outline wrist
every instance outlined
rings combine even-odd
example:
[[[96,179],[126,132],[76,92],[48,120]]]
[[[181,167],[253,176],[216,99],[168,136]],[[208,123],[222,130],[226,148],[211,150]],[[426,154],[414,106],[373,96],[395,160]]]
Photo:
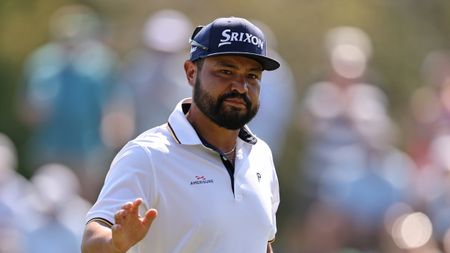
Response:
[[[114,243],[112,237],[109,244],[111,250],[108,252],[115,253],[125,253],[129,250],[128,249],[124,249],[119,247]]]

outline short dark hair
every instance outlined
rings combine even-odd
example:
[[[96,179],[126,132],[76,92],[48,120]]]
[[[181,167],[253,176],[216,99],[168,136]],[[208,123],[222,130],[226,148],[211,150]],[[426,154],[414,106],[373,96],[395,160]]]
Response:
[[[201,58],[196,60],[195,59],[194,63],[197,67],[198,71],[200,71],[202,69],[204,61],[204,58]]]

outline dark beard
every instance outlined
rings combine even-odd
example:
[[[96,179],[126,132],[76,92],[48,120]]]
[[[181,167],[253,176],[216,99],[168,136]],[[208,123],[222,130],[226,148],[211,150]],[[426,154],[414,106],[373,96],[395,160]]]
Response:
[[[259,108],[259,103],[255,104],[254,106],[246,94],[240,94],[236,92],[230,92],[222,95],[215,100],[206,90],[202,89],[200,79],[197,77],[194,88],[193,95],[193,100],[202,113],[206,115],[211,120],[221,127],[232,130],[236,130],[242,128],[246,124],[251,121],[256,114]],[[240,98],[245,102],[246,112],[244,112],[238,108],[231,108],[224,106],[223,101],[229,98]]]

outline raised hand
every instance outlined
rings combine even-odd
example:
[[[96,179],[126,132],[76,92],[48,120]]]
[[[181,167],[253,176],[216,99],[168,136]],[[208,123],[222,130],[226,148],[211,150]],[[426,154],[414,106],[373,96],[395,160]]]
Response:
[[[144,238],[148,231],[153,221],[157,215],[156,209],[149,209],[142,218],[138,213],[139,207],[143,200],[139,198],[134,201],[124,204],[119,211],[116,212],[115,217],[115,223],[112,227],[112,244],[115,249],[119,252],[125,252],[134,245]]]

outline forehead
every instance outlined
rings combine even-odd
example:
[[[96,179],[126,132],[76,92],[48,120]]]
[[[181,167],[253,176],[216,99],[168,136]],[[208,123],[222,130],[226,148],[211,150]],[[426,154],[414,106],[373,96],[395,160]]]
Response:
[[[205,64],[207,64],[211,66],[226,66],[230,67],[246,69],[251,70],[255,70],[262,71],[263,69],[261,64],[257,61],[251,58],[239,55],[221,55],[217,56],[213,56],[207,57],[205,59]]]

